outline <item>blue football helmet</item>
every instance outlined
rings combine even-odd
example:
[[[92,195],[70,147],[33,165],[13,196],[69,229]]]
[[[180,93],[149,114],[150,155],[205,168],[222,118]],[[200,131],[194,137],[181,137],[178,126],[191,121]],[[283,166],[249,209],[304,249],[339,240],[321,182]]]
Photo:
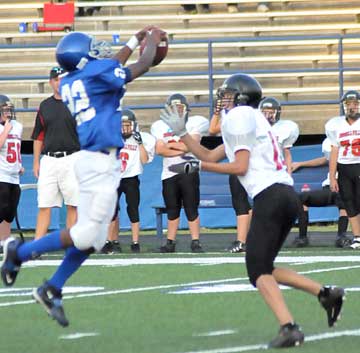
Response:
[[[70,72],[78,69],[82,69],[88,61],[105,58],[109,58],[113,55],[110,44],[105,41],[98,41],[93,37],[81,32],[71,32],[62,38],[58,43],[56,49],[56,59],[61,67]]]

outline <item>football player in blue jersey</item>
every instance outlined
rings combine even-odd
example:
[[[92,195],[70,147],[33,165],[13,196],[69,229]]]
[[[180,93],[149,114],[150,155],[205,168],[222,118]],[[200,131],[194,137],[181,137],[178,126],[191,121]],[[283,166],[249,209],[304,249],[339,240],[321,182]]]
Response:
[[[18,239],[8,239],[4,245],[4,253],[1,274],[4,285],[13,286],[22,263],[44,253],[66,249],[64,259],[53,276],[33,292],[34,299],[42,305],[51,317],[64,327],[70,324],[64,313],[62,302],[62,289],[65,283],[79,268],[92,252],[101,250],[106,240],[108,227],[114,212],[120,176],[121,163],[117,158],[118,152],[123,146],[121,131],[121,112],[120,101],[125,93],[125,85],[148,71],[153,64],[158,44],[167,34],[154,26],[148,26],[134,35],[120,51],[113,55],[109,44],[81,32],[72,32],[63,37],[59,42],[56,49],[56,57],[59,64],[68,72],[62,77],[60,91],[63,100],[76,120],[81,149],[78,154],[75,170],[79,185],[78,221],[71,229],[57,230],[38,240],[23,243]],[[145,37],[147,44],[139,59],[134,63],[126,67],[123,66],[133,51]]]

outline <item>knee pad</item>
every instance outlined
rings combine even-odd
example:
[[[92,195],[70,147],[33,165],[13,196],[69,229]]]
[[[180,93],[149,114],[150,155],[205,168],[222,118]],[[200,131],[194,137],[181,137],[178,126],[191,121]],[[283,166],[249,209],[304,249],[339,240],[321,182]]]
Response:
[[[129,218],[131,222],[131,223],[135,223],[139,222],[139,212],[138,208],[128,207],[127,206],[127,211]]]
[[[191,222],[195,220],[198,216],[198,209],[196,208],[184,208],[186,216],[188,220],[189,221]]]
[[[258,278],[262,275],[268,274],[272,274],[272,273],[274,269],[273,261],[271,259],[267,259],[261,258],[258,256],[253,256],[247,252],[246,253],[246,263],[247,271],[250,283],[255,287],[256,287],[256,282]]]
[[[170,220],[174,220],[180,217],[180,208],[170,208],[172,209],[167,209],[167,218]]]
[[[86,251],[94,247],[95,242],[99,233],[101,229],[101,224],[93,221],[89,221],[84,224],[75,224],[70,230],[70,234],[74,244],[76,248],[82,251]]]

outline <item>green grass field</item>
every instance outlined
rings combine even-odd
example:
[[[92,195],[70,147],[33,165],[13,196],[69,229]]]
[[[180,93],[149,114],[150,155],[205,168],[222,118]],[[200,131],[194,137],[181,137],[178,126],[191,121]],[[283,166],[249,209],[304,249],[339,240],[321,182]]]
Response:
[[[31,299],[31,288],[37,286],[52,274],[60,258],[56,255],[28,263],[21,271],[14,288],[0,288],[1,342],[0,353],[93,353],[115,352],[132,353],[219,353],[264,351],[265,345],[277,334],[278,324],[256,291],[252,290],[247,278],[243,255],[216,253],[197,255],[180,253],[171,255],[147,254],[136,256],[124,254],[110,256],[94,255],[67,284],[64,295],[64,306],[71,326],[62,328],[47,316],[43,308]],[[302,272],[323,283],[343,286],[348,289],[342,319],[335,328],[327,327],[326,315],[315,297],[290,289],[284,290],[284,295],[297,321],[302,327],[307,340],[303,346],[294,349],[298,352],[335,352],[358,353],[360,343],[359,297],[360,257],[358,252],[324,248],[295,250],[288,249],[282,252],[277,260],[284,265]]]

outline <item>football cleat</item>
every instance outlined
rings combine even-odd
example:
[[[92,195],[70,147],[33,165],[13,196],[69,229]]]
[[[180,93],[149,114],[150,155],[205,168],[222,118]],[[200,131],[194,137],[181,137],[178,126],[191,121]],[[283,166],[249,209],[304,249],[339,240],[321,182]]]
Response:
[[[164,244],[164,245],[160,247],[160,252],[163,253],[174,253],[175,251],[175,245],[176,245],[175,241],[171,241],[167,240],[166,244]]]
[[[122,251],[121,245],[120,245],[119,241],[115,240],[111,242],[112,244],[112,249],[113,253],[121,253]]]
[[[61,291],[52,286],[48,282],[44,282],[44,284],[38,288],[33,290],[33,297],[38,303],[42,305],[50,317],[57,321],[61,326],[65,327],[69,325],[69,322],[65,315],[62,303],[62,296]]]
[[[354,237],[350,244],[347,247],[350,249],[356,250],[360,249],[360,237]]]
[[[278,335],[269,343],[268,348],[283,348],[297,346],[301,345],[304,341],[304,333],[302,332],[300,327],[296,324],[290,324],[290,323],[280,327],[280,329]]]
[[[130,247],[131,247],[131,251],[134,253],[140,253],[140,244],[138,243],[133,242]]]
[[[307,247],[309,245],[309,241],[307,237],[296,237],[293,242],[292,245],[295,247],[301,248],[302,247]]]
[[[113,242],[108,240],[107,240],[104,245],[102,249],[101,248],[101,253],[104,254],[114,254]]]
[[[204,251],[199,240],[197,238],[196,240],[192,240],[191,244],[190,248],[191,246],[191,251],[194,253],[203,253]]]
[[[230,246],[227,250],[231,253],[238,253],[245,252],[246,250],[246,245],[240,241],[236,240],[237,241],[232,242]]]
[[[335,241],[335,246],[339,248],[350,248],[351,244],[352,244],[352,240],[348,237],[344,235],[342,236],[337,236],[336,240]]]
[[[3,261],[1,267],[1,274],[2,280],[5,286],[11,286],[14,284],[22,263],[17,257],[17,248],[24,242],[20,239],[15,239],[11,237],[6,240],[3,247]]]
[[[345,292],[343,288],[335,287],[330,287],[324,286],[318,295],[318,299],[320,303],[327,313],[328,325],[330,327],[334,326],[334,325],[339,318],[341,311],[344,299],[345,299]]]

